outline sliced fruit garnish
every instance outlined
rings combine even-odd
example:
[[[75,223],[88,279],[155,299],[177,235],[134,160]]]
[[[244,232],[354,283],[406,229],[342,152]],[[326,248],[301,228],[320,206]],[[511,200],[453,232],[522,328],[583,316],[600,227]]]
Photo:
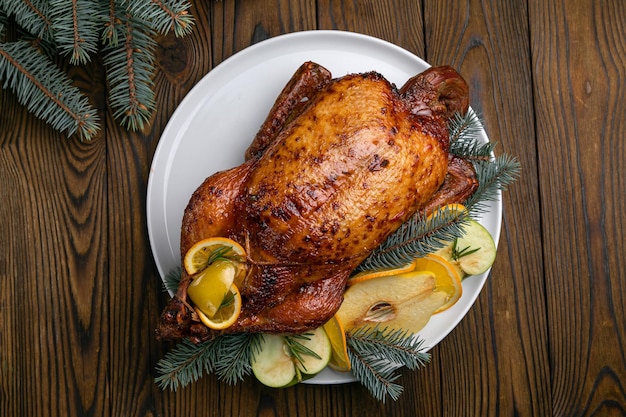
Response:
[[[414,271],[407,273],[361,281],[349,287],[344,294],[344,300],[336,315],[347,331],[364,326],[376,326],[403,329],[415,333],[422,329],[434,311],[438,309],[446,302],[447,294],[441,291],[435,291],[436,278],[433,272]]]
[[[226,329],[235,323],[241,311],[242,299],[237,287],[233,284],[228,291],[224,298],[221,306],[217,310],[213,316],[209,317],[196,305],[195,310],[203,324],[212,329],[219,330]]]
[[[286,387],[307,379],[318,373],[325,368],[331,358],[331,348],[329,340],[324,330],[321,327],[301,335],[285,335],[263,334],[259,350],[255,352],[251,364],[252,371],[260,382],[270,387]]]
[[[194,244],[186,253],[183,262],[185,270],[189,275],[193,275],[201,271],[214,261],[220,259],[226,259],[242,262],[245,258],[245,251],[238,243],[230,239],[222,237],[212,237],[200,241]]]
[[[434,312],[437,313],[446,310],[456,303],[460,298],[462,294],[462,287],[461,278],[456,267],[451,263],[439,255],[434,254],[430,254],[422,258],[419,258],[414,261],[416,271],[428,271],[433,273],[435,277],[435,286],[434,291],[444,292],[447,295],[446,302]]]
[[[485,272],[492,266],[496,256],[496,246],[492,236],[487,229],[475,220],[470,220],[463,226],[464,232],[463,236],[448,244],[443,248],[435,252],[444,258],[462,272],[462,275],[477,275]]]
[[[346,372],[351,370],[351,365],[347,349],[347,341],[344,327],[339,318],[335,314],[328,322],[324,324],[323,328],[329,339],[332,351],[332,354],[328,364],[331,368],[337,371]]]
[[[218,260],[209,265],[194,276],[187,290],[188,295],[192,302],[208,317],[212,318],[218,310],[233,284],[237,270],[235,266],[232,262],[223,260]]]
[[[415,265],[411,263],[398,268],[392,268],[373,271],[362,271],[352,276],[348,281],[348,286],[370,279],[383,277],[388,276],[398,275],[404,273],[413,271],[415,269]]]

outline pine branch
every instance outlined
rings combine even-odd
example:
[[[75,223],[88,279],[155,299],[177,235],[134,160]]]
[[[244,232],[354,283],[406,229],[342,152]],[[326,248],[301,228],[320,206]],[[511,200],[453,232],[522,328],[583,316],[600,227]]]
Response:
[[[180,282],[182,271],[182,267],[178,266],[167,273],[163,280],[163,284],[166,291],[172,292],[176,292],[178,286]]]
[[[384,402],[388,396],[396,401],[403,392],[403,387],[396,382],[400,376],[396,371],[405,366],[412,370],[426,365],[430,359],[430,355],[422,350],[423,341],[414,335],[402,330],[371,328],[366,327],[347,334],[348,352],[353,373],[359,382],[364,385],[375,398]]]
[[[145,27],[130,15],[125,14],[122,19],[124,29],[123,40],[119,45],[106,47],[104,61],[107,71],[107,78],[110,93],[109,102],[114,113],[114,117],[119,120],[122,125],[131,130],[142,130],[149,121],[156,107],[152,78],[155,42],[151,31],[147,31]]]
[[[47,16],[48,0],[0,0],[0,7],[5,11],[8,16],[13,16],[17,23],[35,37],[43,39],[51,40],[52,38],[50,30],[51,26],[51,21]]]
[[[220,346],[216,360],[215,367],[215,371],[218,377],[229,384],[234,384],[243,379],[252,372],[251,363],[252,356],[260,347],[259,334],[246,333],[223,335],[218,338],[218,342]]]
[[[468,218],[467,212],[458,212],[444,208],[434,212],[432,216],[426,217],[420,212],[404,223],[381,244],[357,267],[356,272],[367,270],[373,271],[389,268],[397,268],[407,264],[416,259],[443,247],[446,243],[462,236],[464,224]]]
[[[475,192],[464,204],[473,216],[483,213],[489,210],[488,202],[497,201],[500,196],[500,192],[504,190],[519,177],[522,168],[516,158],[506,154],[503,154],[491,160],[473,161],[476,171],[479,184],[478,188]]]
[[[5,29],[8,24],[8,15],[1,8],[0,10],[0,42],[2,42],[5,34]]]
[[[70,56],[70,64],[83,64],[90,62],[91,56],[97,52],[99,43],[100,24],[104,18],[100,0],[75,0],[71,1],[63,0],[49,0],[50,18],[54,27],[54,39],[62,55]]]
[[[119,38],[123,37],[124,29],[122,24],[122,20],[119,15],[124,13],[125,8],[123,4],[126,0],[110,0],[105,14],[104,29],[101,37],[103,45],[108,46],[117,46],[119,43]]]
[[[157,364],[157,371],[159,375],[154,379],[161,389],[169,389],[175,391],[180,387],[184,387],[196,381],[204,374],[216,373],[219,378],[230,384],[243,380],[251,371],[251,359],[254,351],[259,350],[259,339],[260,335],[244,333],[224,334],[200,344],[195,344],[185,339],[168,352]]]
[[[217,344],[213,341],[209,341],[199,344],[194,344],[186,339],[178,344],[161,359],[157,364],[156,370],[160,375],[154,379],[161,389],[169,389],[175,391],[180,387],[184,387],[191,383],[195,382],[205,373],[209,374],[213,372],[215,361]]]
[[[35,49],[27,41],[18,41],[0,44],[0,79],[4,81],[3,88],[11,88],[16,94],[19,102],[37,117],[49,123],[56,129],[71,135],[77,132],[82,139],[89,140],[99,131],[99,119],[96,111],[89,103],[86,97],[76,88],[71,85],[71,80],[49,60]]]
[[[430,361],[430,357],[427,353],[423,352],[423,340],[403,329],[396,329],[365,326],[348,333],[349,343],[350,347],[361,354],[373,357],[382,357],[392,362],[401,364],[409,369],[414,370],[424,366]]]
[[[190,33],[193,26],[193,16],[189,13],[190,3],[186,0],[130,0],[128,6],[128,12],[137,18],[147,22],[156,32],[164,35],[172,31],[180,37]]]

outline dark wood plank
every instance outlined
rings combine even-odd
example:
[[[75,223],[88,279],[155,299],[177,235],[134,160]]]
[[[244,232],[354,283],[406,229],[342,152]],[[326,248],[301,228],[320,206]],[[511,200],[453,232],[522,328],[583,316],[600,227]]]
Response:
[[[0,383],[2,415],[109,415],[109,405],[103,393],[107,391],[108,343],[108,319],[106,313],[108,280],[105,255],[107,250],[106,205],[103,197],[106,193],[105,144],[101,135],[89,143],[82,143],[76,138],[68,139],[28,113],[8,90],[0,92],[0,193],[2,197],[0,231],[3,237],[0,241]],[[101,80],[99,72],[92,67],[85,71],[77,69],[71,72],[80,87],[85,87],[88,94],[99,95],[98,82],[90,86],[86,79]]]
[[[517,157],[522,165],[523,175],[504,195],[504,220],[497,259],[489,279],[477,302],[463,321],[437,348],[437,358],[442,369],[442,396],[448,400],[443,402],[442,415],[521,415],[534,416],[551,415],[547,328],[541,257],[539,202],[537,192],[537,170],[530,69],[526,4],[522,1],[505,2],[463,3],[449,1],[426,3],[426,58],[433,64],[450,64],[457,68],[470,84],[472,106],[482,116],[489,138],[498,144],[497,153],[506,152]]]
[[[626,330],[624,254],[626,218],[623,213],[623,199],[626,194],[623,171],[626,161],[624,142],[626,135],[626,93],[623,81],[626,75],[626,12],[621,1],[552,3],[530,1],[530,8],[533,84],[536,103],[538,153],[546,286],[548,305],[553,415],[586,416],[596,415],[611,416],[624,415],[626,400],[624,389],[626,378]]]
[[[318,29],[344,30],[361,33],[380,38],[402,47],[423,58],[425,49],[424,42],[423,17],[420,2],[409,0],[397,0],[386,2],[381,2],[373,0],[358,1],[338,0],[318,0]]]
[[[113,120],[111,113],[107,113],[107,188],[106,201],[108,213],[107,225],[109,251],[107,255],[109,282],[109,302],[106,309],[110,323],[109,340],[111,355],[108,371],[111,415],[200,415],[200,406],[205,413],[210,401],[200,390],[207,388],[208,381],[188,390],[201,392],[190,401],[189,391],[175,393],[161,391],[154,382],[156,362],[163,357],[169,346],[156,341],[154,333],[158,319],[167,298],[153,260],[146,227],[146,192],[152,158],[161,135],[175,109],[192,87],[212,68],[211,30],[208,21],[211,2],[196,2],[191,11],[195,18],[195,27],[190,35],[180,38],[170,35],[157,39],[155,89],[157,100],[157,110],[149,126],[142,132],[130,133]]]
[[[262,0],[244,0],[242,1],[231,1],[217,2],[213,4],[214,13],[211,22],[214,39],[213,45],[214,51],[213,59],[216,65],[234,54],[251,45],[274,36],[292,32],[316,29],[315,2],[311,0],[297,0],[293,1],[285,0],[274,1]]]

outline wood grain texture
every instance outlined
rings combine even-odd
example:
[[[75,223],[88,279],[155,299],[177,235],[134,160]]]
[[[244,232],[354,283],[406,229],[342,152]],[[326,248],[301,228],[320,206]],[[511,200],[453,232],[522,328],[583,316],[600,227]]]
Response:
[[[566,2],[550,4],[531,1],[529,9],[536,115],[545,274],[548,306],[553,416],[616,416],[626,414],[624,383],[626,374],[624,285],[626,285],[623,260],[624,238],[623,198],[626,194],[623,171],[626,162],[624,150],[626,95],[624,89],[626,49],[625,34],[626,13],[621,2]]]
[[[505,207],[503,228],[497,259],[489,279],[476,304],[457,328],[437,349],[442,374],[447,376],[446,384],[442,387],[444,397],[454,399],[444,403],[443,414],[459,416],[471,409],[469,415],[495,416],[502,410],[514,410],[521,415],[550,415],[549,371],[545,309],[545,293],[541,262],[540,217],[537,189],[537,168],[530,67],[530,48],[523,34],[528,32],[526,5],[522,1],[494,2],[445,2],[429,3],[425,9],[428,59],[437,64],[453,62],[470,85],[472,107],[480,114],[490,139],[498,144],[496,153],[506,152],[517,157],[522,165],[523,176],[504,196]],[[515,230],[515,238],[511,238],[511,230]]]
[[[109,354],[107,334],[108,324],[105,307],[107,299],[106,249],[106,209],[104,205],[106,190],[105,148],[100,140],[87,144],[57,134],[17,104],[14,96],[3,93],[0,100],[3,117],[0,143],[2,214],[2,237],[0,280],[2,288],[0,296],[1,314],[0,362],[2,371],[2,415],[83,415],[87,413],[109,414],[108,403],[101,393],[105,391]],[[77,79],[98,78],[97,73],[76,73]]]
[[[626,193],[626,10],[620,0],[591,1],[491,0],[417,2],[410,0],[227,0],[194,2],[195,30],[183,39],[160,37],[154,79],[159,108],[145,132],[128,133],[114,121],[106,104],[106,88],[100,63],[70,70],[78,86],[89,94],[103,121],[103,132],[89,144],[63,136],[29,114],[8,90],[0,90],[0,416],[225,416],[300,417],[381,416],[626,416],[626,306],[625,217],[621,206]],[[231,387],[210,375],[177,392],[161,391],[154,383],[156,363],[172,345],[156,342],[153,331],[166,299],[151,254],[146,227],[146,190],[151,161],[161,134],[174,110],[193,86],[216,65],[250,45],[284,33],[317,29],[348,30],[375,36],[397,44],[435,64],[451,64],[470,82],[472,106],[481,114],[491,140],[498,142],[496,153],[506,152],[519,158],[524,175],[504,194],[504,219],[496,263],[480,297],[457,328],[432,351],[432,363],[417,372],[403,371],[404,393],[397,402],[378,403],[357,383],[330,386],[302,385],[282,390],[263,387],[252,378]]]

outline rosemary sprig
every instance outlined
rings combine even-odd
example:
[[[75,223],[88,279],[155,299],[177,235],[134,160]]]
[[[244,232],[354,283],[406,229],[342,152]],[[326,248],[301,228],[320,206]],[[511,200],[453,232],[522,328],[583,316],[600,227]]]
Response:
[[[452,246],[451,256],[453,260],[458,260],[462,257],[467,256],[476,252],[481,249],[480,247],[474,248],[470,248],[470,246],[465,247],[461,249],[457,248],[458,243],[458,239],[454,239]]]
[[[290,354],[302,367],[306,371],[305,361],[304,361],[303,355],[311,356],[317,359],[321,359],[321,357],[315,352],[301,343],[300,340],[310,340],[312,335],[311,333],[306,333],[302,334],[297,334],[287,335],[283,337]],[[299,371],[299,367],[296,367],[296,370]]]
[[[227,246],[219,246],[212,250],[209,254],[207,258],[207,264],[211,264],[219,260],[225,260],[242,263],[245,262],[245,258],[237,254],[231,247]]]

